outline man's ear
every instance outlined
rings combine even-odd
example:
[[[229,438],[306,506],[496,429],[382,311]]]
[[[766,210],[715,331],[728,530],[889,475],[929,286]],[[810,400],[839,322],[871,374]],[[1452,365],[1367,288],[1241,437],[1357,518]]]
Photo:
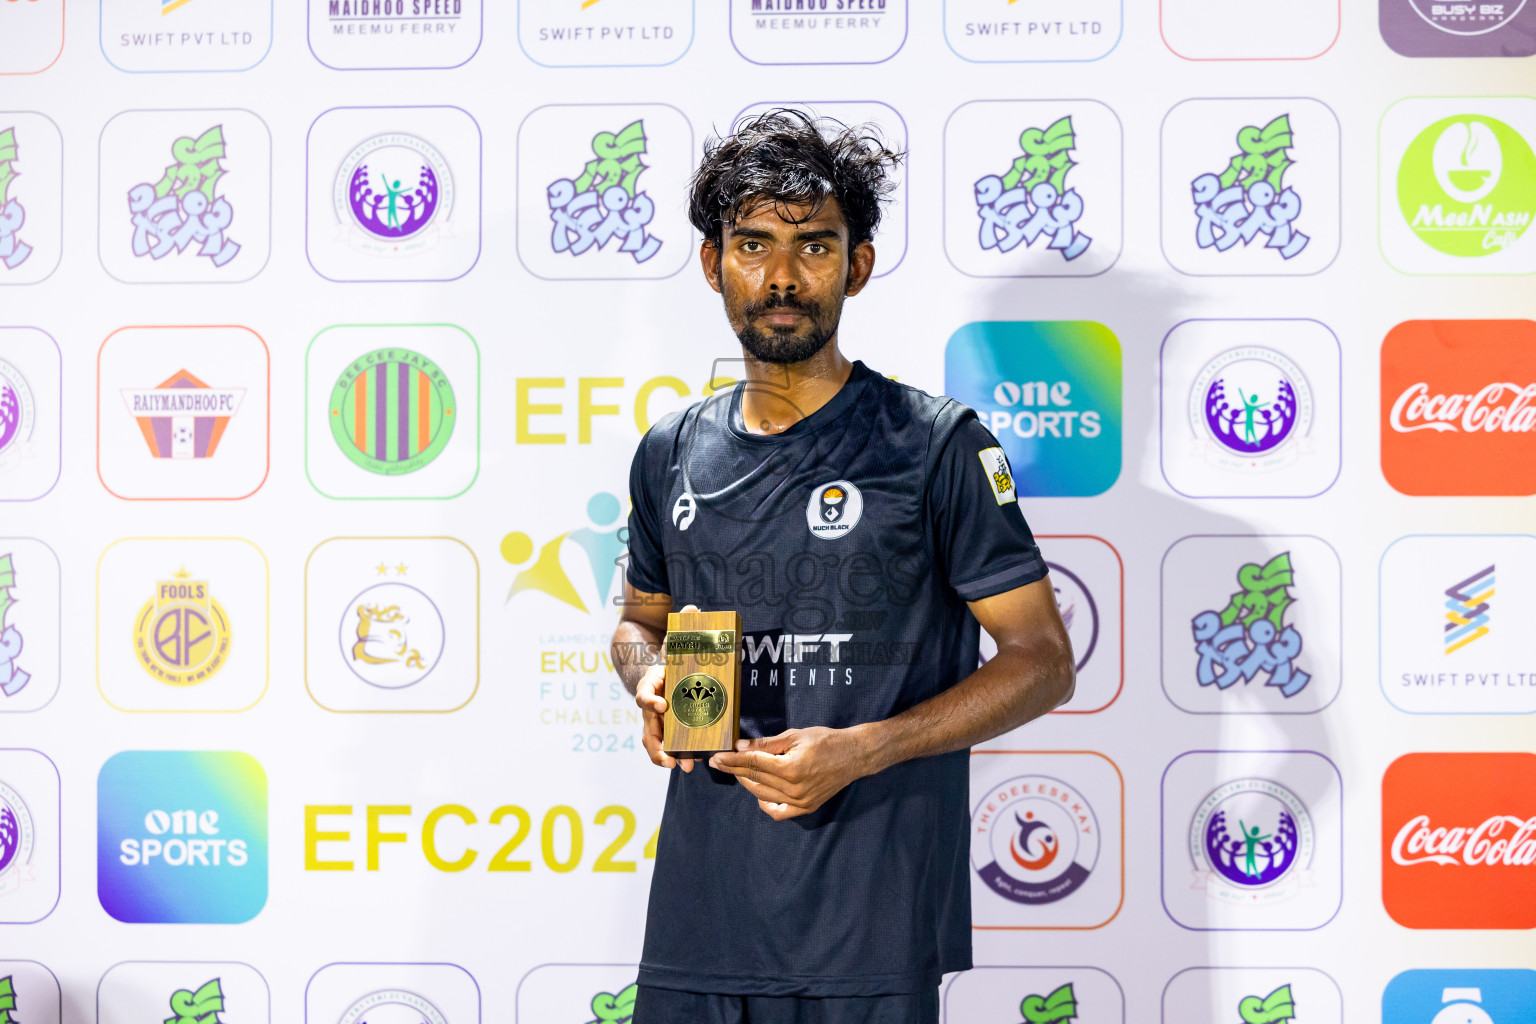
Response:
[[[721,277],[721,265],[722,247],[711,239],[705,239],[700,246],[699,255],[701,266],[706,280],[712,289],[718,293],[722,292]]]
[[[859,293],[870,280],[875,263],[875,248],[871,242],[865,241],[855,246],[851,255],[845,295],[850,297]]]

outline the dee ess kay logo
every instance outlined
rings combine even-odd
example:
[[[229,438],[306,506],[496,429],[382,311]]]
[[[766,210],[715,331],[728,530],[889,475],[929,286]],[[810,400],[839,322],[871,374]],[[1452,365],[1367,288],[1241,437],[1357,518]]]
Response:
[[[1383,779],[1382,842],[1383,902],[1389,914],[1402,926],[1418,928],[1536,928],[1536,753],[1413,753],[1400,758],[1388,767]]]
[[[1409,321],[1394,327],[1383,343],[1381,358],[1381,461],[1384,477],[1400,492],[1415,495],[1528,495],[1536,493],[1536,322],[1526,320]]]

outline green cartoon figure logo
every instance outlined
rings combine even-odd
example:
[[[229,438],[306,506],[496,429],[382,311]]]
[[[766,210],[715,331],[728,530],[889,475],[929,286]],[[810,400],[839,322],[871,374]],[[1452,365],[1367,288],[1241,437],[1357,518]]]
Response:
[[[224,997],[219,979],[215,978],[194,991],[184,989],[176,991],[170,998],[172,1016],[165,1019],[164,1024],[224,1024],[221,1015],[224,1010]]]
[[[1072,1024],[1076,1019],[1078,1008],[1072,984],[1068,983],[1061,986],[1044,997],[1037,995],[1029,995],[1021,1002],[1020,1010],[1025,1024]]]
[[[1289,984],[1278,987],[1266,997],[1252,996],[1244,997],[1239,1003],[1238,1012],[1243,1024],[1286,1024],[1295,1018],[1295,1007]]]
[[[592,998],[591,1011],[594,1015],[593,1019],[582,1024],[632,1024],[634,1007],[638,986],[636,982],[614,994],[600,992]]]

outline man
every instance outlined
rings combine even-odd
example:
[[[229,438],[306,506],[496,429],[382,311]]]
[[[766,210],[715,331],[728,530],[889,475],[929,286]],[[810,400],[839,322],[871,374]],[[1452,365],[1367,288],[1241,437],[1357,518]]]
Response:
[[[709,144],[692,184],[690,217],[703,236],[700,261],[742,346],[746,369],[742,384],[655,424],[633,459],[624,614],[613,638],[614,662],[644,713],[644,745],[653,763],[672,770],[659,840],[634,1015],[635,1024],[920,1024],[937,1021],[941,975],[970,968],[968,747],[1051,711],[1073,693],[1073,658],[1042,558],[1019,508],[1006,457],[970,409],[890,381],[842,355],[837,332],[843,301],[865,289],[874,267],[873,234],[897,159],[872,133],[819,124],[793,111],[774,111]],[[661,751],[664,667],[654,653],[672,609],[739,610],[744,620],[740,745],[699,765]],[[997,640],[998,654],[978,669],[978,622]]]

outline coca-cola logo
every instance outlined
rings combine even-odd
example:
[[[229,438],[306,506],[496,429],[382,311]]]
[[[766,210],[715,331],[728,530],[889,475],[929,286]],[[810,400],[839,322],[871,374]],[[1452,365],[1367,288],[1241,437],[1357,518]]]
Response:
[[[1427,383],[1420,381],[1406,388],[1396,399],[1390,412],[1390,423],[1394,431],[1405,433],[1428,429],[1440,432],[1532,432],[1536,427],[1536,382],[1523,386],[1505,382],[1490,383],[1474,394],[1431,394]]]
[[[1475,827],[1435,826],[1429,815],[1421,814],[1410,819],[1399,829],[1392,843],[1391,856],[1394,863],[1406,866],[1425,864],[1507,867],[1528,867],[1536,862],[1536,815],[1525,819],[1512,815],[1492,815]]]

